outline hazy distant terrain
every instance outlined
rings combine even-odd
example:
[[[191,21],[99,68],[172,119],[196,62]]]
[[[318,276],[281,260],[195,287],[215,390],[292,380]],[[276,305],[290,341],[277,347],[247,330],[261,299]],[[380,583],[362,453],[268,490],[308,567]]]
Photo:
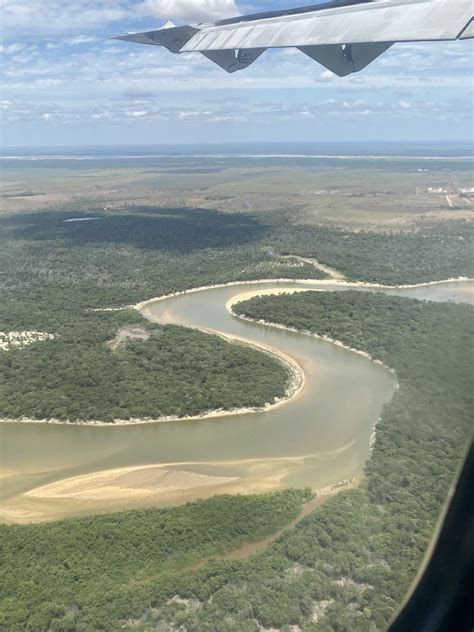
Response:
[[[328,222],[360,228],[372,227],[397,230],[433,219],[469,217],[472,207],[469,197],[461,192],[473,186],[469,145],[458,148],[393,147],[341,146],[317,147],[276,145],[251,148],[224,147],[215,150],[194,148],[143,150],[85,150],[61,154],[61,149],[37,152],[29,157],[27,151],[12,158],[2,157],[3,180],[1,197],[3,212],[36,210],[54,207],[86,209],[119,208],[125,205],[179,208],[186,207],[252,214],[272,210],[290,210],[303,223]]]

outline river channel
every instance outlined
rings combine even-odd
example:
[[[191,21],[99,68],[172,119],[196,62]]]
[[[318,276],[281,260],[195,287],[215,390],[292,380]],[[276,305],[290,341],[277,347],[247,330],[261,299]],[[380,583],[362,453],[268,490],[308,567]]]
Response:
[[[142,307],[142,313],[153,321],[201,328],[279,351],[293,359],[305,374],[304,387],[289,401],[268,411],[216,416],[204,419],[120,426],[90,426],[12,422],[0,424],[0,521],[26,522],[135,507],[173,505],[222,493],[255,493],[293,486],[321,489],[361,476],[369,453],[369,442],[384,403],[391,399],[397,382],[389,371],[360,355],[319,339],[242,320],[231,315],[226,305],[250,294],[302,290],[346,290],[349,286],[339,283],[272,281],[205,289],[150,302]],[[473,281],[454,281],[412,288],[379,290],[387,293],[434,301],[473,302],[474,285]],[[358,285],[359,291],[373,291]]]

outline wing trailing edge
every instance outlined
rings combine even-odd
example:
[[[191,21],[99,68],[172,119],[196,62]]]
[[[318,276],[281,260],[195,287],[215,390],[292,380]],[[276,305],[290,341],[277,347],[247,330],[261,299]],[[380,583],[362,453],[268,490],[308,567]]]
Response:
[[[362,70],[397,42],[440,41],[462,40],[474,38],[474,12],[472,0],[338,0],[331,2],[294,9],[255,14],[224,20],[211,24],[195,24],[124,35],[113,38],[137,43],[161,46],[173,53],[199,52],[229,73],[233,73],[248,67],[269,48],[296,48],[337,75],[342,77]]]

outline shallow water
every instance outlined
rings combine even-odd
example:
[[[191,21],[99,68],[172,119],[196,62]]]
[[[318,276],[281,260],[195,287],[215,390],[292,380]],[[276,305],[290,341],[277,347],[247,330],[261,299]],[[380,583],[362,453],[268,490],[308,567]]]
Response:
[[[361,475],[369,453],[369,440],[384,403],[392,397],[396,380],[387,370],[361,356],[321,340],[237,319],[226,310],[226,303],[235,297],[257,291],[307,289],[346,289],[336,284],[289,282],[270,282],[213,288],[174,297],[148,305],[145,312],[154,320],[210,329],[282,351],[296,361],[305,372],[305,387],[296,398],[272,411],[158,424],[100,427],[15,423],[0,424],[0,519],[8,521],[28,521],[140,506],[175,504],[220,493],[249,493],[294,486],[310,486],[316,490]],[[166,488],[157,483],[152,470],[122,473],[116,480],[101,483],[100,478],[82,480],[80,488],[68,486],[67,479],[119,468],[132,468],[145,465],[156,465],[170,471],[227,478],[233,480],[206,479],[179,475],[188,482],[180,487],[175,481]],[[473,302],[474,283],[466,281],[445,283],[410,289],[384,290],[388,293],[439,301]],[[67,484],[58,491],[27,495],[39,487],[63,481]]]

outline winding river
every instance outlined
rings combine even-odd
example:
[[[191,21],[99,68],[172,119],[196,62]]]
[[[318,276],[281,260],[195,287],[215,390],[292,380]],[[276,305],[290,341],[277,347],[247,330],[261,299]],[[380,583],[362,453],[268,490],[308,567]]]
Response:
[[[384,403],[390,399],[396,387],[395,378],[388,370],[358,354],[319,339],[236,318],[227,310],[230,303],[266,292],[317,290],[345,290],[352,286],[339,282],[272,281],[239,284],[201,290],[147,302],[140,309],[149,320],[201,328],[278,351],[297,363],[305,376],[304,385],[292,399],[266,412],[250,412],[174,422],[116,426],[62,425],[12,422],[0,424],[0,520],[8,522],[28,522],[96,512],[152,505],[172,505],[221,493],[253,493],[293,486],[308,486],[320,490],[360,477],[369,454],[369,441]],[[386,293],[437,301],[474,302],[474,281],[453,281],[411,288],[377,289]],[[371,291],[375,288],[356,286],[359,291]]]

